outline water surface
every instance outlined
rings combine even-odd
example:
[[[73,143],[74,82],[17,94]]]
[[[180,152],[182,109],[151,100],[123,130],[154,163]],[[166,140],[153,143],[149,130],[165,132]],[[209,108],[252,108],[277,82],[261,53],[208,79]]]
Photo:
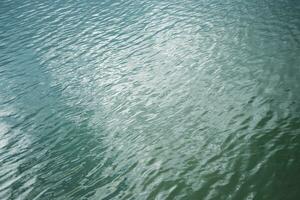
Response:
[[[0,5],[0,199],[24,199],[28,200],[67,199],[132,199],[243,200],[300,200],[300,2],[296,0],[198,0],[126,0],[107,1],[52,0],[1,0]]]

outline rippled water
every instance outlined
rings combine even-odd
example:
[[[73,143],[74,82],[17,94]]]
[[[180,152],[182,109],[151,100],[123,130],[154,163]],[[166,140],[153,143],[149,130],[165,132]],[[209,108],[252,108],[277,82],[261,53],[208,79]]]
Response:
[[[198,0],[141,0],[91,1],[67,0],[0,0],[0,199],[26,199],[30,200],[63,199],[173,199],[296,200],[300,197],[300,0]]]

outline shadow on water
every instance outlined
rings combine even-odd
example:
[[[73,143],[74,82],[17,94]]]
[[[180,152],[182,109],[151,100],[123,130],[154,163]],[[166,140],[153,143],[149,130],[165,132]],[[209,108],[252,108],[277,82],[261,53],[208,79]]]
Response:
[[[103,174],[104,169],[111,165],[113,158],[104,155],[107,147],[102,141],[103,124],[91,124],[94,110],[88,110],[74,103],[76,96],[69,99],[64,98],[62,94],[64,89],[61,85],[52,82],[51,73],[46,71],[47,67],[39,62],[35,51],[29,48],[19,49],[11,49],[14,47],[8,47],[3,55],[15,54],[8,59],[2,58],[1,76],[0,127],[1,132],[0,171],[0,194],[2,199],[39,199],[74,198],[78,196],[92,196],[95,189],[114,179]],[[25,46],[27,41],[21,41]]]

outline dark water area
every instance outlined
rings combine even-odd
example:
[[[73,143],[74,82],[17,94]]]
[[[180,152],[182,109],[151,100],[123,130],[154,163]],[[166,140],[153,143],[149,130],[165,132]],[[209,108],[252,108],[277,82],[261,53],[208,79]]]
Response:
[[[122,0],[85,1],[73,0],[0,0],[0,199],[7,200],[58,200],[92,199],[97,200],[124,199],[250,200],[300,200],[300,1],[296,0],[173,0],[150,0],[146,1]]]

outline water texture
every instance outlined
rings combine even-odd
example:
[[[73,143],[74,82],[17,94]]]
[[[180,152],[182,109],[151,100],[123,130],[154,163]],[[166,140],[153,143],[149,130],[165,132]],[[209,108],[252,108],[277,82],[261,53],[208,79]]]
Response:
[[[86,0],[0,0],[0,200],[26,200],[125,199],[250,200],[300,200],[300,1],[296,0],[140,0]]]

